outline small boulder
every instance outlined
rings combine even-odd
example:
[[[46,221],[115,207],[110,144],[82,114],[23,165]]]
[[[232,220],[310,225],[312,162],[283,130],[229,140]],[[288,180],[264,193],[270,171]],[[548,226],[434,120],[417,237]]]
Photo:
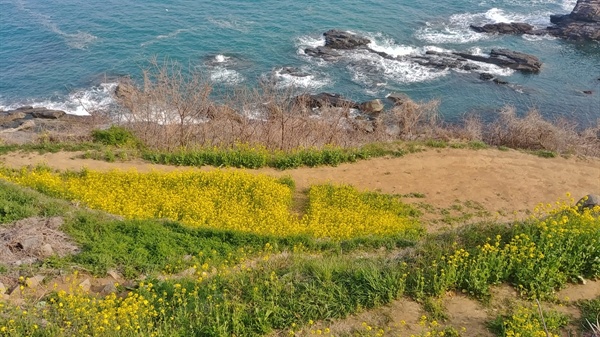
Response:
[[[49,257],[53,255],[54,253],[54,251],[51,245],[49,244],[44,244],[39,248],[39,252],[40,256],[45,257]]]
[[[391,93],[385,97],[390,100],[395,104],[393,105],[401,105],[408,101],[411,101],[410,97],[407,95],[403,93]]]
[[[91,287],[91,283],[89,279],[86,279],[80,283],[79,286],[84,292],[89,292]]]
[[[579,200],[576,205],[577,205],[580,211],[582,211],[586,209],[592,209],[597,206],[600,206],[600,195],[594,194],[588,194]]]
[[[481,73],[479,77],[481,80],[485,81],[489,81],[495,78],[494,77],[492,74],[486,73]]]
[[[108,295],[112,293],[116,293],[117,291],[117,287],[115,286],[115,282],[109,282],[102,287],[101,294],[104,295]]]
[[[27,287],[31,288],[35,288],[40,284],[41,284],[44,279],[44,276],[42,275],[36,275],[34,276],[26,279],[25,283]]]
[[[64,111],[58,110],[53,110],[42,108],[38,108],[40,109],[35,109],[31,113],[33,117],[37,118],[50,119],[58,119],[62,117],[66,114]]]
[[[362,112],[373,114],[378,114],[382,112],[385,108],[384,104],[382,103],[380,99],[377,99],[373,100],[361,103],[359,107]]]

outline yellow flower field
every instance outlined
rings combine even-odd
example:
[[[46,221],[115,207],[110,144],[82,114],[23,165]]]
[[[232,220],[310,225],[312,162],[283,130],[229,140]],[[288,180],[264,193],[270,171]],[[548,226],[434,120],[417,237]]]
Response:
[[[112,171],[105,173],[88,170],[77,172],[58,173],[45,168],[0,171],[0,177],[23,186],[27,186],[51,195],[81,203],[91,208],[101,210],[130,219],[150,219],[155,218],[175,220],[192,227],[204,227],[282,236],[304,234],[321,238],[344,239],[373,235],[406,235],[414,239],[422,233],[422,228],[417,220],[415,211],[392,197],[373,193],[362,193],[351,187],[323,185],[311,188],[309,198],[310,202],[307,214],[300,220],[289,211],[292,201],[292,189],[271,177],[240,172],[216,170],[208,172],[189,171],[140,173],[135,171]]]

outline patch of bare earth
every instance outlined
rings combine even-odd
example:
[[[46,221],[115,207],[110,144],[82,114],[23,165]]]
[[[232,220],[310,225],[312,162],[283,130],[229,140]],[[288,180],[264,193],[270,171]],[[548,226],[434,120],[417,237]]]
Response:
[[[78,248],[65,233],[61,232],[59,229],[63,222],[62,218],[58,217],[47,218],[31,217],[14,222],[0,226],[0,260],[3,264],[17,266],[25,264],[31,264],[53,255],[64,256],[77,252]]]

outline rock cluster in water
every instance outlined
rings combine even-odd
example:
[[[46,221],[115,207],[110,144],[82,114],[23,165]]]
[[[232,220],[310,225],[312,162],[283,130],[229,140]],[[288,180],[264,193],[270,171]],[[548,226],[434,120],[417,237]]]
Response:
[[[408,60],[424,66],[440,69],[459,69],[468,71],[481,69],[478,65],[470,61],[474,61],[492,64],[502,67],[529,73],[537,73],[541,70],[542,63],[538,58],[532,55],[505,49],[500,49],[492,50],[489,56],[473,55],[473,54],[458,52],[446,52],[428,51],[423,55],[408,55],[396,57],[380,51],[376,51],[368,46],[372,42],[367,38],[359,36],[349,32],[334,30],[330,30],[324,33],[325,41],[325,46],[313,48],[306,48],[304,53],[310,56],[322,58],[326,60],[333,60],[339,58],[341,50],[365,50],[376,54],[386,59],[402,61],[403,60]]]
[[[487,24],[483,26],[470,25],[472,29],[478,32],[501,34],[508,34],[519,35],[523,34],[538,35],[548,34],[569,40],[580,41],[600,41],[600,0],[578,0],[574,9],[570,14],[562,15],[551,15],[550,20],[553,25],[544,29],[536,29],[531,25],[524,23],[505,23]]]

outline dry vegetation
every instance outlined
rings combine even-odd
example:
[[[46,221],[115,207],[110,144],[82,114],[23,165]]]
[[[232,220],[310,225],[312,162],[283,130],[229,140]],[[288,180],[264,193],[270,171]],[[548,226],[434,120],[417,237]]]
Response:
[[[520,117],[514,107],[503,107],[490,122],[484,123],[477,117],[467,117],[460,125],[451,125],[443,122],[438,113],[439,101],[418,103],[408,99],[377,115],[356,115],[350,104],[339,106],[326,105],[313,110],[306,95],[297,96],[293,90],[276,89],[273,85],[265,85],[259,88],[237,90],[228,97],[217,101],[211,96],[214,87],[197,71],[185,71],[177,63],[167,62],[161,64],[155,61],[150,69],[144,71],[143,82],[137,86],[130,80],[122,81],[116,93],[116,97],[122,108],[118,116],[119,122],[133,131],[150,148],[170,151],[181,148],[217,147],[229,148],[237,144],[261,145],[270,150],[290,150],[300,148],[321,148],[327,145],[346,147],[358,146],[374,142],[423,139],[482,141],[490,145],[533,150],[542,150],[560,153],[600,156],[600,119],[596,125],[585,130],[579,130],[577,124],[564,120],[548,121],[534,108]]]

